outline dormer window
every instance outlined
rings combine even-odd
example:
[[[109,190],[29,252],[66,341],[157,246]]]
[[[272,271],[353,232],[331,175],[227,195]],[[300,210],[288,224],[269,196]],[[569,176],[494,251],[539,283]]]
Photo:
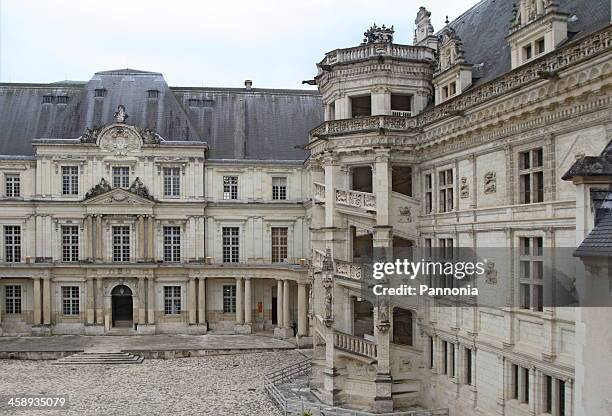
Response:
[[[66,95],[62,96],[57,96],[57,104],[67,104],[68,102],[68,96],[64,96]]]
[[[148,90],[147,93],[147,97],[150,99],[157,99],[159,95],[159,91],[157,90]]]
[[[45,104],[52,104],[53,102],[54,96],[52,95],[45,95],[44,94],[42,103]]]
[[[107,89],[95,89],[94,92],[94,97],[97,98],[102,98],[106,96]]]

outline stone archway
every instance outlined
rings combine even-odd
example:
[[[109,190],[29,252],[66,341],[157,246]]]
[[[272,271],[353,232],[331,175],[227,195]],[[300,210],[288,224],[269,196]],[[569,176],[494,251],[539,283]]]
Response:
[[[118,285],[111,290],[112,320],[112,327],[119,327],[128,328],[133,326],[133,296],[132,291],[127,285]]]

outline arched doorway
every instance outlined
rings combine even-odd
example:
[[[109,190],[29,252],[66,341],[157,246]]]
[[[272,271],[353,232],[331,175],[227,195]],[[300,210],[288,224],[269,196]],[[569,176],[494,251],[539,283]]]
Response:
[[[111,291],[112,303],[112,323],[113,327],[131,327],[133,324],[133,303],[132,292],[130,288],[124,285],[118,285]]]

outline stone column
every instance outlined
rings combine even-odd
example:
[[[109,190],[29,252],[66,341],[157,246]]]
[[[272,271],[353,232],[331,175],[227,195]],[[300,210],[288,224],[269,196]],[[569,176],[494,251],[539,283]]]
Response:
[[[139,299],[138,306],[138,324],[143,325],[146,323],[146,319],[145,296],[146,293],[145,288],[145,276],[138,276],[138,295]]]
[[[389,155],[388,151],[380,151],[382,152],[377,152],[373,171],[373,190],[376,196],[376,208],[377,226],[384,226],[389,225],[389,211],[390,201],[391,179],[391,171],[389,161]]]
[[[196,282],[195,277],[190,277],[189,280],[188,302],[189,312],[189,325],[195,325],[196,323]]]
[[[85,215],[83,222],[83,250],[82,259],[87,260],[91,258],[90,252],[90,248],[92,240],[91,235],[90,237],[91,229],[89,223],[90,215]]]
[[[148,224],[147,225],[147,256],[146,256],[148,261],[153,261],[155,257],[154,250],[154,220],[153,216],[148,216],[147,219]]]
[[[155,324],[155,310],[156,306],[155,297],[155,278],[151,276],[148,279],[148,292],[147,301],[148,313],[148,317],[147,324]]]
[[[283,289],[283,326],[285,329],[290,328],[290,322],[289,301],[289,282],[288,280],[284,280]]]
[[[198,315],[198,323],[202,325],[202,324],[206,324],[206,277],[199,277],[198,288],[199,292],[198,296],[199,300]]]
[[[96,309],[96,325],[104,325],[104,298],[102,277],[96,277],[96,293],[95,297]]]
[[[246,276],[244,284],[244,306],[245,324],[252,324],[252,301],[251,282],[251,278]]]
[[[34,281],[34,294],[33,292],[34,300],[34,325],[41,325],[41,291],[40,278],[35,276]]]
[[[238,276],[236,279],[236,323],[241,326],[244,322],[243,301],[242,282],[243,278]]]
[[[43,280],[43,325],[50,325],[51,323],[51,278],[46,276]]]
[[[277,280],[277,327],[282,329],[283,325],[283,281],[281,280]]]
[[[298,337],[307,336],[308,332],[308,327],[307,323],[308,319],[307,314],[307,297],[306,284],[302,283],[298,283]]]
[[[138,215],[137,219],[138,233],[137,231],[138,237],[138,253],[137,260],[144,261],[146,257],[145,244],[145,234],[144,215]]]
[[[103,262],[105,257],[104,248],[105,244],[104,243],[103,220],[103,216],[100,214],[96,216],[97,229],[96,238],[97,255],[97,259],[101,262]]]
[[[95,314],[94,295],[95,297],[94,290],[94,283],[93,278],[89,277],[87,279],[87,300],[86,321],[88,325],[94,324]]]

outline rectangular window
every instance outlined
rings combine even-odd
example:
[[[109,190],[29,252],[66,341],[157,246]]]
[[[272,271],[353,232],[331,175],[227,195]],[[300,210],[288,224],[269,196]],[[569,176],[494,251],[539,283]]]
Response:
[[[465,380],[466,384],[471,385],[472,385],[472,350],[469,348],[465,348]]]
[[[61,226],[62,236],[62,262],[79,262],[79,227],[70,225],[71,226]]]
[[[532,47],[531,45],[527,45],[523,47],[523,57],[524,61],[526,61],[532,58]]]
[[[223,200],[234,200],[238,199],[238,176],[223,176]]]
[[[61,290],[62,294],[62,307],[63,315],[79,315],[80,311],[79,296],[79,286],[62,286]]]
[[[543,237],[522,237],[520,240],[520,254],[519,259],[520,265],[519,269],[520,285],[520,307],[523,309],[531,309],[535,311],[543,311],[543,305]]]
[[[79,171],[78,166],[62,166],[61,170],[62,172],[62,195],[78,195],[79,185]]]
[[[166,167],[163,169],[164,187],[164,195],[170,197],[180,197],[180,167]]]
[[[539,55],[544,53],[545,51],[545,42],[544,38],[541,38],[536,41],[536,54]]]
[[[453,169],[450,169],[439,172],[439,212],[449,212],[453,210],[454,199],[453,198],[454,191],[453,184]]]
[[[223,313],[236,313],[236,285],[223,285]]]
[[[444,341],[443,341],[442,342],[443,366],[442,371],[443,374],[448,374],[448,342]]]
[[[529,369],[525,368],[521,368],[522,374],[523,376],[521,382],[521,387],[523,395],[522,398],[521,402],[524,403],[529,403],[530,398],[529,395],[529,389],[530,391],[529,382]]]
[[[529,390],[530,386],[529,379],[529,369],[520,366],[515,364],[511,364],[511,393],[510,398],[516,400],[517,400],[521,403],[529,403],[530,397]]]
[[[223,227],[222,231],[223,255],[223,262],[228,263],[239,263],[239,227]]]
[[[273,177],[272,180],[272,200],[287,200],[287,178]]]
[[[106,96],[107,89],[95,89],[94,92],[94,97],[98,98],[102,98]]]
[[[439,260],[445,261],[452,260],[454,256],[454,240],[451,238],[442,238],[438,240],[438,252]],[[449,288],[454,288],[454,282],[455,278],[452,273],[448,273],[440,276],[439,280],[442,287]]]
[[[451,343],[449,343],[450,353],[449,366],[450,364],[450,376],[451,378],[455,378],[456,374],[455,373],[455,365],[456,361],[455,354],[455,344]]]
[[[429,346],[429,368],[433,370],[435,363],[434,359],[435,355],[434,345],[434,339],[432,336],[428,336]]]
[[[272,227],[271,232],[271,243],[272,263],[282,263],[287,262],[288,256],[288,228],[284,227]]]
[[[544,202],[544,188],[543,165],[543,148],[536,149],[519,153],[519,178],[521,203],[526,204]]]
[[[113,187],[118,188],[122,188],[127,189],[130,185],[130,180],[129,167],[120,166],[122,167],[112,167],[113,183]]]
[[[5,288],[5,314],[21,314],[22,306],[22,293],[20,285],[6,285]]]
[[[21,196],[20,179],[20,174],[5,174],[5,193],[6,197],[14,197],[16,198]]]
[[[5,248],[5,262],[12,262],[16,263],[21,261],[21,226],[4,226]]]
[[[113,262],[130,262],[130,226],[112,226],[113,244]]]
[[[456,93],[456,82],[451,82],[449,86],[449,96],[454,96]]]
[[[164,262],[181,262],[181,228],[178,226],[163,226],[164,246]]]
[[[425,176],[425,213],[427,214],[432,213],[433,207],[433,183],[432,181],[433,177],[430,173]]]
[[[512,363],[511,380],[512,387],[511,392],[511,399],[519,400],[519,366]]]
[[[62,96],[57,96],[57,104],[67,104],[68,102],[68,96],[64,96],[66,95]]]
[[[164,286],[164,315],[179,315],[181,312],[181,286]]]

